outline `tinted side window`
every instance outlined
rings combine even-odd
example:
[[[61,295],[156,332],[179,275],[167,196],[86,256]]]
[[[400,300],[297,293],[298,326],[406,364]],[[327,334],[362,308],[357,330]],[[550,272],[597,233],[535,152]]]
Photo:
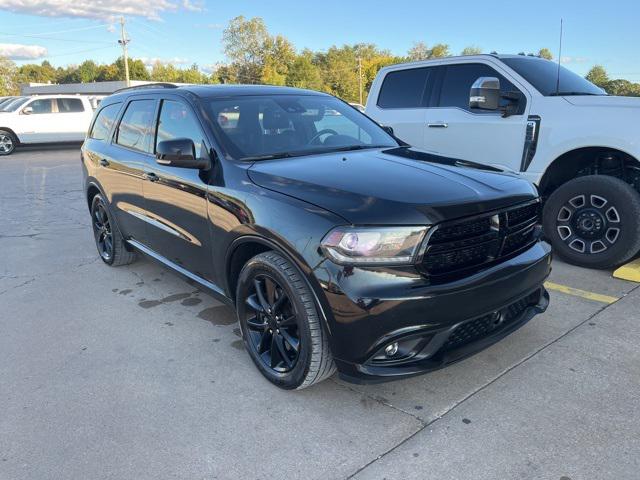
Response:
[[[385,108],[417,108],[424,105],[423,99],[426,87],[433,71],[433,68],[417,68],[415,69],[401,70],[388,73],[383,82],[377,102],[378,106]]]
[[[156,139],[156,147],[159,142],[173,139],[182,138],[187,138],[192,140],[195,146],[196,154],[200,155],[201,145],[203,140],[200,126],[192,111],[182,102],[167,100],[163,100],[162,103]]]
[[[99,140],[107,140],[109,132],[110,132],[121,104],[117,103],[105,107],[98,113],[92,129],[89,135],[91,138]]]
[[[118,127],[116,143],[123,146],[146,152],[151,152],[150,140],[149,142],[153,121],[153,116],[155,109],[155,100],[134,100],[129,103]]]
[[[482,64],[461,64],[457,65],[447,65],[444,74],[439,104],[440,107],[458,107],[469,111],[469,99],[470,89],[473,83],[480,77],[484,76],[497,77],[500,81],[501,92],[517,91],[514,85],[488,65]],[[479,112],[487,112],[482,110],[476,110]]]
[[[81,99],[67,98],[57,98],[58,113],[67,113],[82,112],[84,111],[84,107]]]
[[[32,114],[43,114],[52,113],[53,109],[52,106],[53,103],[51,99],[37,99],[30,103],[27,107],[31,107],[33,110]]]

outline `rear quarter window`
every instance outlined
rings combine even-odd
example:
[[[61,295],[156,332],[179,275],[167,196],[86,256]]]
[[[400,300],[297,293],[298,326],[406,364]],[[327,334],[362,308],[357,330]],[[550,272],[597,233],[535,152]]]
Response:
[[[90,138],[103,141],[107,140],[121,105],[121,103],[116,103],[103,107],[98,113],[92,128],[89,134]]]
[[[81,99],[75,98],[58,98],[57,101],[58,113],[71,113],[84,112],[84,106]]]
[[[380,108],[418,108],[424,106],[425,102],[424,100],[426,88],[432,74],[433,68],[414,68],[389,72],[385,77],[383,81],[377,103]]]
[[[149,99],[132,100],[127,106],[118,127],[116,138],[117,144],[128,148],[148,153],[152,153],[151,136],[152,126],[154,122],[155,105],[156,101]]]

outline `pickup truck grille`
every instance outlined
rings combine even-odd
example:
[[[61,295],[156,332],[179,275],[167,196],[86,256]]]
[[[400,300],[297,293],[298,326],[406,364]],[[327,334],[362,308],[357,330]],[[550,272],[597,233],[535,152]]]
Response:
[[[475,272],[506,259],[530,247],[537,239],[537,229],[540,213],[540,203],[536,202],[478,216],[471,219],[445,223],[437,226],[428,239],[422,259],[422,268],[430,277],[434,283],[453,280]]]

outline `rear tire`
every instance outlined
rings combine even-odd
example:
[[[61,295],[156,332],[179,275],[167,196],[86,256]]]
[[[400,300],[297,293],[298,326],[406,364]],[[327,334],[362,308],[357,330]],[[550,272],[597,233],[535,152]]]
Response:
[[[14,151],[17,144],[17,138],[11,132],[6,130],[0,129],[0,155],[10,155]]]
[[[589,268],[603,269],[617,266],[629,260],[640,251],[640,194],[631,185],[615,177],[592,175],[577,178],[565,183],[552,193],[546,202],[543,213],[543,224],[545,235],[553,245],[555,253],[570,263]]]
[[[127,245],[113,217],[108,205],[100,194],[96,194],[92,200],[91,209],[91,213],[92,227],[97,248],[100,256],[104,263],[110,266],[117,266],[126,265],[132,263],[136,260],[136,255],[134,251],[127,250]]]
[[[249,260],[240,273],[236,296],[236,309],[246,349],[259,370],[271,382],[282,389],[304,389],[329,377],[336,371],[329,345],[327,335],[322,326],[315,300],[308,285],[291,262],[273,250],[259,254]]]

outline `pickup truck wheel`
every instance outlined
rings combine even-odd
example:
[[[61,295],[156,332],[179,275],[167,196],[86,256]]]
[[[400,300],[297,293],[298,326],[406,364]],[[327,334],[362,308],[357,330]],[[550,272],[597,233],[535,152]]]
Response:
[[[615,177],[592,175],[574,179],[559,187],[548,199],[545,205],[543,215],[543,224],[545,235],[551,242],[557,254],[570,263],[589,268],[608,268],[617,266],[631,259],[640,249],[640,194],[625,182]]]
[[[115,222],[107,204],[99,193],[92,198],[91,211],[92,227],[97,249],[103,262],[111,266],[119,266],[129,264],[136,260],[136,256],[135,252],[127,250],[126,243]]]
[[[15,149],[17,141],[13,134],[8,131],[0,129],[0,155],[8,155],[12,153]]]
[[[290,261],[274,251],[268,251],[253,257],[243,268],[239,277],[236,298],[236,308],[245,346],[257,368],[271,382],[282,389],[302,389],[324,380],[333,374],[335,369],[326,334],[322,327],[314,298],[307,284]]]

